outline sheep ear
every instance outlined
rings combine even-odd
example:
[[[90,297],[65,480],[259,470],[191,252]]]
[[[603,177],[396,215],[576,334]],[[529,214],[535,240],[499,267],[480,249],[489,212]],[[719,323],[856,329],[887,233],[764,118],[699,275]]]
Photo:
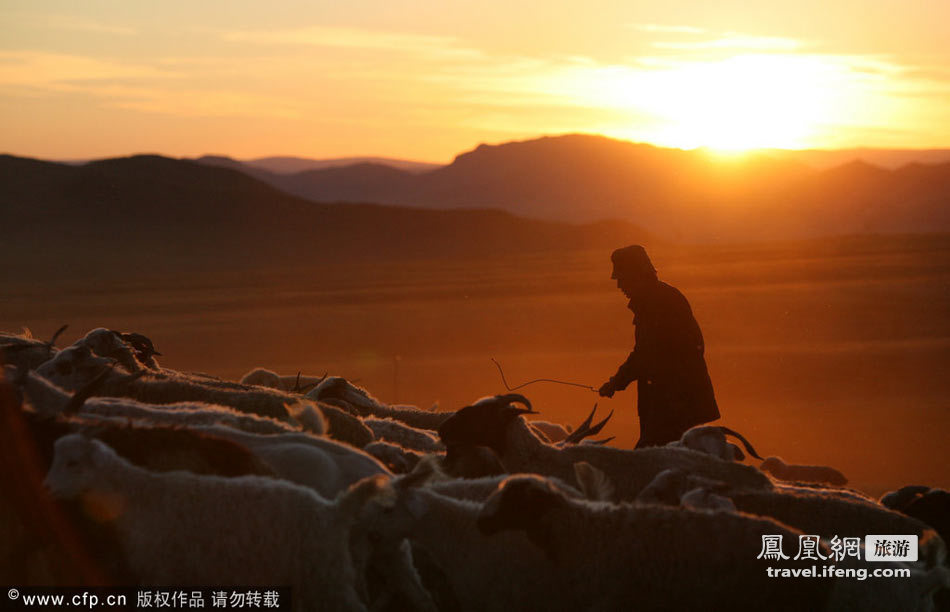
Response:
[[[578,462],[573,465],[576,480],[583,493],[588,499],[596,501],[608,501],[612,499],[614,494],[615,489],[613,484],[604,472],[586,462]]]
[[[396,492],[391,483],[391,478],[383,474],[378,474],[363,479],[354,484],[347,490],[339,495],[336,502],[341,511],[344,515],[355,516],[362,507],[372,501],[386,507],[393,507],[397,497]]]
[[[325,418],[320,409],[308,402],[298,401],[285,404],[285,409],[290,416],[301,425],[302,429],[319,435],[327,433],[327,426]]]
[[[439,457],[435,455],[426,455],[420,460],[412,471],[396,480],[395,485],[396,489],[404,490],[417,487],[422,486],[431,480],[442,480],[446,479],[444,473],[439,465]]]

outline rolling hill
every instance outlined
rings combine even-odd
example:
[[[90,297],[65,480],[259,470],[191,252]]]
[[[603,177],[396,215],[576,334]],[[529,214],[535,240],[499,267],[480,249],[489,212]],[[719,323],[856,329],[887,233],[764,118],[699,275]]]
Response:
[[[444,209],[469,208],[496,208],[533,218],[579,222],[621,218],[673,239],[711,241],[799,238],[869,232],[940,232],[950,230],[950,164],[913,164],[893,170],[855,161],[820,171],[787,156],[764,152],[733,158],[719,157],[702,150],[685,151],[584,135],[570,135],[483,146],[457,156],[451,164],[417,174],[378,164],[366,163],[280,175],[249,167],[245,170],[284,191],[316,202],[363,201]]]
[[[580,225],[520,218],[498,210],[445,211],[372,204],[320,204],[294,197],[237,170],[156,156],[119,158],[75,166],[0,155],[0,245],[0,255],[23,271],[42,268],[70,275],[95,269],[99,272],[164,269],[293,265],[361,259],[491,257],[509,254],[610,247],[631,242],[651,242],[651,236],[632,224],[603,222]]]

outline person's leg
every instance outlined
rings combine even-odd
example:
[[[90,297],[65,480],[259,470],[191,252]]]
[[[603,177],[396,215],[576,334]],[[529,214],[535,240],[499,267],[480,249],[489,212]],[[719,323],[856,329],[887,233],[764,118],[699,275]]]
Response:
[[[650,413],[640,415],[640,437],[634,449],[655,446],[661,446],[679,440],[683,434],[690,426],[681,419],[679,413],[672,411],[655,414]]]

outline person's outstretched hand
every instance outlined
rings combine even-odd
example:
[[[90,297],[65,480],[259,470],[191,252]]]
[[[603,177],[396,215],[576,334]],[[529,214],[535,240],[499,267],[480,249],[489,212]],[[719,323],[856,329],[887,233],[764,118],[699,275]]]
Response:
[[[616,389],[612,381],[608,381],[600,387],[598,392],[601,397],[611,398],[616,391]]]

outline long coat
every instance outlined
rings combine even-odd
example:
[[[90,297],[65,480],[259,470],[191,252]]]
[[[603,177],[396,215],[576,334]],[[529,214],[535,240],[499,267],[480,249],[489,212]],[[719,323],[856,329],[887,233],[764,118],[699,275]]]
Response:
[[[704,357],[704,344],[701,331],[687,300],[678,289],[659,281],[656,287],[643,296],[631,301],[628,306],[634,313],[636,346],[612,379],[616,388],[621,390],[634,381],[638,381],[638,410],[641,434],[638,447],[664,444],[677,439],[690,427],[718,419],[720,415]]]

